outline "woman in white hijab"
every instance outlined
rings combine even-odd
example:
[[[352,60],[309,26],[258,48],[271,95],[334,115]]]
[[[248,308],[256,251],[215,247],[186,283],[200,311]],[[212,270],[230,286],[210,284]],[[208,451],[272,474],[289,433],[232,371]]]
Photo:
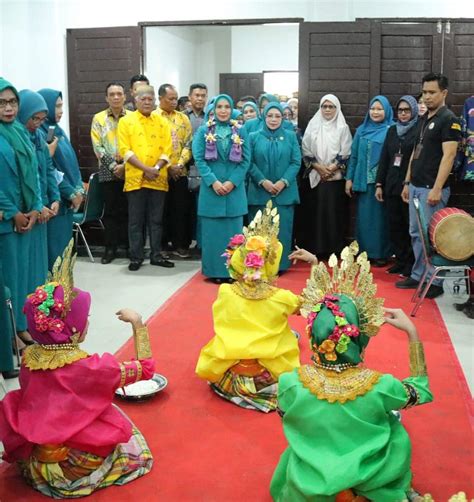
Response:
[[[301,189],[300,224],[296,234],[297,244],[319,256],[327,256],[333,253],[339,253],[345,245],[345,238],[348,219],[344,177],[345,166],[351,151],[352,137],[342,112],[340,102],[336,96],[328,94],[321,99],[319,109],[308,125],[303,138],[302,147],[305,164],[307,168],[303,177]]]

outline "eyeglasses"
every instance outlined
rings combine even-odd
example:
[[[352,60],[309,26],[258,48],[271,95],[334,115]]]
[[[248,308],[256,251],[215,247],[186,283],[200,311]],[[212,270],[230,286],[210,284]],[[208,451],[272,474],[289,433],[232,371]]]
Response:
[[[336,106],[332,105],[323,105],[322,104],[321,109],[331,110],[336,108]]]
[[[19,103],[17,98],[13,98],[9,100],[4,99],[0,99],[0,108],[6,108],[7,106],[8,105],[12,107],[13,108],[18,106],[18,102]]]
[[[398,108],[397,111],[399,114],[408,113],[406,114],[411,113],[411,108]]]
[[[34,116],[30,118],[35,124],[39,124],[43,123],[46,119],[46,116],[42,117]]]

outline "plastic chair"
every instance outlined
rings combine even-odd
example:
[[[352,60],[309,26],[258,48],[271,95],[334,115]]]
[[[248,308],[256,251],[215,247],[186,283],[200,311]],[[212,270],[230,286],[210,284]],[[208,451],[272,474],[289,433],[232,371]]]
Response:
[[[413,201],[415,209],[418,230],[421,237],[425,269],[417,288],[412,298],[412,302],[416,302],[411,314],[412,318],[415,316],[435,278],[439,277],[446,278],[454,278],[459,279],[459,275],[453,275],[462,272],[467,285],[466,286],[468,296],[470,293],[470,288],[469,275],[471,267],[474,266],[474,258],[464,261],[455,261],[449,260],[436,253],[432,248],[429,240],[428,231],[428,225],[422,208],[419,199],[415,197]],[[428,282],[424,284],[431,269],[433,272]]]
[[[77,248],[78,235],[80,235],[86,247],[89,258],[93,262],[95,261],[82,229],[83,224],[96,221],[100,224],[100,228],[104,229],[105,228],[102,221],[104,210],[104,204],[102,190],[98,177],[98,173],[92,173],[89,179],[87,191],[84,206],[82,212],[78,212],[73,215],[73,230],[75,233],[75,244]]]

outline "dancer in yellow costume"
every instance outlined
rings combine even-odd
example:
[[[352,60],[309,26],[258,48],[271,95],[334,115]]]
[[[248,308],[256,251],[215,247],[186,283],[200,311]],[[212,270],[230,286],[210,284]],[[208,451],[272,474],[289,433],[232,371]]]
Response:
[[[277,240],[280,219],[270,200],[263,212],[259,211],[249,226],[232,238],[226,251],[229,273],[236,282],[220,286],[217,299],[213,305],[213,312],[215,336],[201,351],[196,370],[199,377],[209,381],[213,390],[219,395],[242,407],[267,412],[276,410],[277,382],[280,375],[300,366],[298,341],[288,324],[288,316],[299,313],[300,305],[299,297],[290,291],[278,288],[273,285],[278,273],[283,245]]]

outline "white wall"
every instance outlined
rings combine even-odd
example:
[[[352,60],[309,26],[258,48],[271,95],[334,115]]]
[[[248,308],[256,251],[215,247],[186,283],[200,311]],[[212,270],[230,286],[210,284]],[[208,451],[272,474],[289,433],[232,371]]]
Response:
[[[465,17],[469,15],[471,0],[459,0],[453,3],[442,0],[374,0],[370,1],[344,0],[175,0],[171,3],[149,1],[117,0],[112,1],[98,0],[0,0],[0,74],[10,80],[19,88],[31,88],[50,87],[62,89],[67,101],[66,28],[86,28],[136,25],[144,21],[158,21],[220,19],[244,19],[300,17],[308,21],[349,21],[359,17]],[[67,128],[68,117],[66,108],[62,124]],[[250,59],[258,52],[256,47],[247,53]]]
[[[298,52],[299,24],[279,25],[268,25],[232,26],[232,73],[240,73],[270,71],[298,71]]]

